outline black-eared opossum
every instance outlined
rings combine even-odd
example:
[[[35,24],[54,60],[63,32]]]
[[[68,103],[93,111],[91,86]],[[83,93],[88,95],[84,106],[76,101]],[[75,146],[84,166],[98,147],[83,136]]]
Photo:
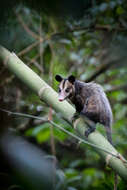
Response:
[[[104,125],[105,127],[108,141],[112,144],[111,128],[112,122],[112,112],[110,104],[104,92],[102,87],[98,84],[94,82],[87,83],[76,80],[74,76],[72,75],[67,78],[63,78],[59,75],[56,75],[55,78],[59,83],[60,81],[59,88],[59,101],[62,101],[68,98],[69,98],[76,108],[76,111],[81,114],[84,115],[94,122],[96,123],[98,122]],[[92,131],[95,131],[93,129],[89,129],[87,134],[89,135]]]

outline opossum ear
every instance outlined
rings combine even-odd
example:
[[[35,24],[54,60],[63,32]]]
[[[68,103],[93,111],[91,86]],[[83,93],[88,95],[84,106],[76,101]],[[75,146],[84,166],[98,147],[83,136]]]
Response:
[[[75,76],[71,75],[68,77],[68,81],[73,84],[75,81]]]
[[[60,82],[64,79],[59,75],[56,75],[55,77],[56,81]]]

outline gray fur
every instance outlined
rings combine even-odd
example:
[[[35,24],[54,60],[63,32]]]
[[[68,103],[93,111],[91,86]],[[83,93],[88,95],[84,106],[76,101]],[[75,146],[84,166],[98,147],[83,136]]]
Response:
[[[105,93],[104,92],[102,87],[94,82],[87,83],[79,81],[80,80],[75,80],[75,77],[72,75],[65,79],[60,76],[61,75],[56,75],[56,77],[55,77],[58,82],[60,82],[59,89],[59,100],[62,101],[66,99],[67,98],[69,98],[76,108],[76,111],[81,114],[84,115],[96,123],[98,123],[98,122],[104,125],[106,130],[107,137],[109,142],[112,144],[111,127],[113,118],[112,115],[112,111],[110,105],[110,104]],[[85,135],[88,137],[89,134],[95,130],[91,128],[86,131]],[[67,93],[66,89],[69,88],[68,92]]]
[[[103,90],[103,89],[100,85],[93,82],[87,83],[82,82],[78,80],[76,80],[74,84],[74,92],[70,99],[75,106],[76,107],[76,111],[87,116],[88,118],[92,120],[96,123],[98,122],[104,125],[106,130],[107,137],[110,143],[112,143],[111,130],[112,120],[113,120],[111,107],[106,95]]]

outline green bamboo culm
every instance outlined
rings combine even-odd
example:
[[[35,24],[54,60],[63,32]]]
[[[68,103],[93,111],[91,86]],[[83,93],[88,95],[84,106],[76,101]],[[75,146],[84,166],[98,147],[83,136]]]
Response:
[[[8,50],[1,46],[0,47],[0,61],[4,63],[8,69],[20,79],[26,85],[35,93],[40,97],[40,99],[50,106],[57,112],[61,113],[61,116],[72,125],[71,121],[74,113],[75,113],[75,110],[67,101],[61,102],[58,101],[58,96],[56,92],[47,84],[34,72],[19,59],[14,53],[10,53]],[[127,182],[127,164],[122,161],[121,159],[114,157],[100,149],[94,148],[94,149],[101,157],[105,162],[107,161],[109,166],[123,179]],[[118,151],[98,132],[96,131],[92,133],[91,133],[88,138],[88,142],[94,144],[99,147],[108,151],[115,155],[118,155]],[[74,126],[77,133],[81,135],[82,138],[86,138],[84,137],[84,133],[85,131],[87,126],[85,120],[81,118],[79,118],[74,122]]]

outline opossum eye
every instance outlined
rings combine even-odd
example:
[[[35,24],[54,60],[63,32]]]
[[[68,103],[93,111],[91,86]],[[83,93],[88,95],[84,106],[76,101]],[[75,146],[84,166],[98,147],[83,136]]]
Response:
[[[64,91],[68,93],[70,90],[70,88],[68,88]]]
[[[58,91],[60,94],[61,90],[60,87]]]

